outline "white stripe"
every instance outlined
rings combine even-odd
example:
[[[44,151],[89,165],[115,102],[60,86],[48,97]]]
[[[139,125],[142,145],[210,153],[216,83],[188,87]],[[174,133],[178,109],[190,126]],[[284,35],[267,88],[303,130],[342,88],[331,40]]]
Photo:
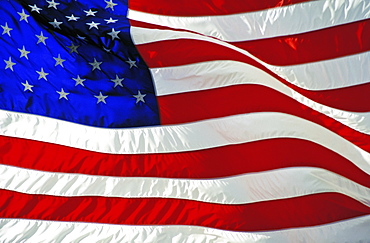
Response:
[[[151,71],[158,96],[218,88],[241,84],[253,84],[262,85],[273,89],[287,96],[292,98],[305,105],[340,122],[353,129],[366,134],[370,134],[370,112],[365,113],[349,112],[329,107],[313,101],[300,94],[282,83],[278,80],[254,66],[239,62],[233,61],[211,61],[181,66],[161,68],[152,68]]]
[[[133,27],[131,29],[131,34],[134,41],[137,45],[167,40],[184,39],[191,39],[205,41],[229,48],[251,58],[282,77],[291,83],[299,87],[310,90],[323,90],[334,89],[353,86],[370,82],[370,75],[369,68],[363,68],[366,67],[370,67],[370,52],[366,52],[333,59],[297,65],[285,66],[276,66],[265,63],[252,55],[248,52],[231,44],[212,38],[193,33],[180,31],[152,29]]]
[[[225,178],[209,179],[204,180],[198,179],[183,179],[124,177],[114,177],[45,172],[0,165],[0,188],[30,194],[40,194],[56,196],[96,196],[130,198],[166,198],[185,199],[205,202],[225,204],[244,204],[297,197],[326,192],[340,193],[352,198],[370,207],[370,189],[360,185],[346,178],[321,168],[301,167],[293,167],[257,173],[252,173]]]
[[[366,19],[370,17],[370,5],[369,1],[359,0],[321,0],[292,5],[260,11],[240,14],[216,16],[186,17],[169,16],[152,14],[137,11],[128,9],[128,18],[134,20],[179,29],[183,29],[214,37],[226,41],[242,41],[268,38],[278,36],[289,35],[307,32]]]
[[[287,66],[282,67],[269,65],[268,68],[272,71],[291,83],[299,87],[310,90],[324,90],[355,86],[356,85],[365,84],[370,82],[370,52],[366,52],[333,59],[297,65]]]
[[[182,243],[193,242],[218,242],[241,243],[258,243],[307,242],[325,243],[332,242],[338,243],[351,242],[367,242],[369,238],[370,215],[318,226],[297,228],[276,231],[254,232],[236,232],[196,226],[171,225],[167,226],[117,225],[88,223],[48,221],[37,220],[15,219],[0,219],[0,242],[29,243],[54,242],[54,243],[73,242],[85,243],[98,242],[104,243],[113,242],[136,242],[141,243],[164,242]]]
[[[307,140],[321,145],[341,155],[369,174],[370,174],[370,154],[334,133],[318,125],[298,117],[281,113],[267,112],[244,114],[180,125],[124,129],[113,129],[90,127],[50,118],[34,115],[6,111],[0,110],[0,135],[29,139],[63,145],[98,152],[118,154],[168,153],[186,151],[192,151],[229,145],[275,138],[294,138]]]

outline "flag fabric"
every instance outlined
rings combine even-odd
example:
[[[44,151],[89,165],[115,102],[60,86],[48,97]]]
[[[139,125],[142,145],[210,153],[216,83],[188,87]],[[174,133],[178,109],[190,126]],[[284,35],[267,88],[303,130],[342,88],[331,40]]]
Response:
[[[204,0],[200,1],[138,0],[0,0],[0,145],[0,242],[366,242],[370,240],[370,2],[362,0],[260,0]]]

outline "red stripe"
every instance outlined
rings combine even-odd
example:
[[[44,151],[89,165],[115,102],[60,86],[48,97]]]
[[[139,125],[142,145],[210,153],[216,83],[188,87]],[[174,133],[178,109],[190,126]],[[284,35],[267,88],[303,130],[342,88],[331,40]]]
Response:
[[[132,1],[129,1],[129,9],[155,14],[175,16],[193,16],[216,15],[224,15],[256,11],[272,8],[286,6],[309,1],[311,0],[257,0],[259,1],[251,0],[235,0],[231,1],[219,0],[179,0],[175,1],[165,0],[158,0],[154,1],[148,0],[136,0]]]
[[[300,64],[336,58],[368,51],[370,50],[370,40],[369,36],[370,30],[370,19],[363,21],[342,25],[320,30],[301,34],[272,38],[252,41],[238,42],[231,43],[234,45],[249,52],[261,60],[270,64],[279,66]]]
[[[287,167],[306,166],[322,168],[341,175],[366,187],[370,187],[370,183],[368,175],[357,167],[351,162],[334,152],[314,143],[299,139],[285,138],[265,140],[243,144],[226,146],[217,148],[194,151],[164,154],[126,155],[116,155],[93,152],[52,144],[23,139],[0,136],[0,160],[2,164],[44,171],[74,173],[111,176],[142,177],[189,178],[212,178],[223,177],[247,173],[265,171]],[[19,151],[23,151],[22,155]]]
[[[277,75],[252,59],[238,52],[216,44],[204,41],[185,39],[179,39],[175,40],[171,40],[139,45],[137,47],[141,55],[150,68],[176,66],[202,62],[218,60],[234,60],[252,65],[264,71],[299,93],[314,101],[334,108],[357,112],[366,112],[370,111],[369,92],[370,94],[370,83],[338,89],[318,91],[311,91],[300,88],[288,82]]]
[[[189,39],[177,39],[175,40],[167,40],[145,44],[141,44],[136,46],[144,60],[150,68],[177,66],[215,60],[232,60],[239,61],[259,67],[264,67],[252,59],[238,52],[211,42]]]
[[[288,199],[269,201],[244,205],[224,205],[177,199],[151,199],[147,198],[141,199],[130,199],[95,197],[62,197],[39,195],[29,195],[0,189],[0,218],[22,218],[48,220],[87,222],[117,224],[140,225],[195,225],[229,230],[244,231],[274,230],[293,227],[301,227],[318,225],[370,214],[370,208],[353,199],[341,194],[331,193],[324,193]]]

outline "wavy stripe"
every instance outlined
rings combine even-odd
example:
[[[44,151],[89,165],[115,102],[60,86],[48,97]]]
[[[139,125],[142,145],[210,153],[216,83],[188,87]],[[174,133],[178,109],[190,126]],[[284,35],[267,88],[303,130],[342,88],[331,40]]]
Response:
[[[272,139],[197,151],[160,154],[130,155],[117,155],[93,152],[52,144],[23,139],[0,136],[0,160],[2,164],[44,171],[73,173],[108,176],[181,178],[205,179],[223,177],[253,172],[258,172],[289,167],[314,167],[326,169],[349,179],[366,187],[370,187],[369,176],[349,161],[336,153],[314,143],[298,139]],[[267,148],[270,153],[260,153]],[[23,151],[22,155],[18,151]]]
[[[125,225],[94,224],[86,223],[49,221],[16,219],[0,219],[0,241],[9,242],[46,242],[51,241],[56,243],[69,242],[136,242],[139,238],[141,242],[187,242],[191,240],[199,242],[210,242],[255,243],[295,242],[299,239],[304,239],[310,242],[324,243],[331,242],[365,242],[368,238],[368,226],[370,223],[370,216],[364,216],[329,224],[311,227],[296,228],[276,231],[258,232],[235,232],[195,226],[183,226],[179,225],[161,226],[147,226],[137,225],[133,226]]]
[[[337,26],[327,28],[308,32],[285,36],[280,36],[271,38],[247,41],[231,42],[227,43],[249,52],[261,60],[272,65],[292,65],[336,58],[348,55],[356,54],[370,50],[370,42],[367,37],[370,30],[369,19],[364,20]],[[131,26],[150,29],[177,31],[175,29],[146,23],[133,20],[130,20]]]
[[[242,41],[260,39],[307,32],[366,19],[370,17],[370,4],[362,0],[352,0],[354,1],[340,0],[335,1],[329,0],[323,0],[293,5],[256,12],[222,16],[181,17],[150,14],[129,9],[128,14],[129,19],[180,29],[188,30],[227,41]]]
[[[126,198],[162,198],[183,199],[222,204],[245,204],[290,198],[326,192],[342,193],[370,207],[370,189],[362,186],[346,178],[322,169],[305,167],[287,168],[277,170],[216,179],[199,180],[134,177],[130,178],[83,175],[43,172],[15,167],[0,165],[0,188],[23,193],[70,197],[85,196],[117,197]]]
[[[353,86],[361,84],[367,84],[370,80],[370,72],[365,67],[370,66],[370,52],[361,53],[334,59],[305,64],[289,66],[276,66],[270,65],[260,60],[252,55],[248,52],[231,44],[220,41],[209,37],[203,36],[193,33],[179,31],[151,29],[132,27],[131,31],[134,42],[138,45],[138,49],[151,68],[182,65],[200,62],[218,60],[226,60],[224,59],[239,61],[234,52],[239,53],[254,60],[268,69],[277,74],[289,82],[301,88],[311,90],[321,90],[334,89]],[[204,53],[204,47],[201,45],[203,40],[214,47],[213,56],[205,56],[200,54]],[[140,45],[148,43],[153,43],[148,54]],[[197,53],[197,55],[185,54],[179,54],[180,45],[183,53]],[[182,56],[174,60],[173,56]],[[188,40],[198,40],[191,42],[185,41]],[[176,42],[169,42],[169,40],[176,40]],[[154,60],[148,60],[154,58]]]
[[[280,92],[288,96],[292,96],[293,90],[279,81],[279,80],[258,68],[253,65],[247,63],[229,60],[214,61],[204,62],[185,65],[156,68],[150,68],[156,88],[157,95],[160,96],[195,91],[210,89],[240,84],[255,84],[267,86]]]
[[[211,118],[219,116],[232,115],[239,113],[252,112],[252,110],[245,109],[239,110],[242,105],[249,104],[253,108],[252,104],[257,102],[260,109],[264,109],[284,112],[293,103],[284,101],[275,95],[267,95],[261,92],[251,91],[239,87],[235,87],[232,92],[228,106],[224,109],[220,105],[214,105],[219,101],[212,96],[212,91],[216,95],[220,95],[224,89],[219,93],[215,90],[205,93],[197,93],[192,91],[206,90],[243,84],[248,84],[261,85],[275,90],[286,96],[291,98],[353,129],[363,133],[370,134],[370,113],[361,113],[349,112],[322,105],[303,96],[283,84],[273,77],[253,66],[244,63],[232,61],[213,61],[183,66],[151,69],[158,96],[175,95],[167,97],[159,97],[159,101],[161,112],[162,121],[166,124],[194,121],[201,119]],[[184,106],[184,110],[190,110],[186,114],[177,112],[185,98],[198,101]],[[317,117],[302,115],[299,111],[299,106],[298,109],[290,109],[288,113],[296,115],[309,120]],[[196,114],[197,109],[202,117],[194,117],[190,114]],[[244,103],[240,103],[238,97],[246,99]],[[227,97],[228,92],[224,92],[223,97]],[[183,117],[188,120],[178,119],[178,116]],[[181,96],[175,94],[181,93],[187,93]],[[255,101],[260,97],[261,101]],[[239,95],[241,93],[249,96]],[[212,101],[207,104],[207,100]],[[190,108],[193,104],[195,108]],[[268,104],[273,104],[273,108]],[[236,113],[231,112],[236,109]],[[200,100],[204,97],[205,101]],[[254,111],[262,111],[258,109]]]
[[[338,109],[359,112],[366,112],[370,111],[370,106],[368,94],[370,91],[370,83],[363,84],[344,88],[319,91],[311,91],[300,88],[288,82],[267,68],[250,58],[236,51],[229,50],[228,48],[207,42],[194,40],[174,40],[170,41],[165,41],[161,42],[161,48],[159,51],[157,43],[141,45],[137,46],[141,54],[150,67],[162,66],[168,66],[169,63],[182,65],[184,62],[188,64],[194,64],[190,61],[196,56],[200,57],[196,60],[203,62],[210,61],[214,61],[218,59],[225,60],[233,60],[249,64],[258,68],[270,75],[292,89],[312,100],[318,103]],[[183,46],[194,45],[202,48],[202,55],[198,55],[197,49],[184,49]],[[172,58],[170,59],[167,57],[172,55],[172,49],[177,49],[176,55],[182,58]],[[169,51],[171,55],[166,55]],[[222,58],[220,58],[220,53],[222,53]],[[223,51],[218,50],[221,47]]]
[[[301,227],[324,224],[370,214],[370,208],[355,200],[342,194],[332,193],[323,193],[300,197],[271,201],[267,201],[249,204],[233,205],[214,204],[189,200],[177,199],[149,198],[130,199],[98,197],[61,197],[41,195],[29,195],[0,189],[0,209],[6,208],[8,210],[0,210],[0,218],[20,218],[50,220],[122,224],[149,225],[195,225],[235,231],[250,231],[273,230],[292,227]]]
[[[251,53],[259,59],[269,64],[279,66],[294,65],[331,59],[363,52],[370,50],[370,41],[368,37],[370,30],[370,19],[365,20],[315,31],[298,34],[252,41],[237,42],[231,43],[236,46]]]
[[[355,130],[349,127],[359,128],[362,126],[364,128],[362,132],[366,132],[369,122],[363,117],[359,120],[360,126],[357,126],[356,120],[349,121],[356,116],[348,115],[349,119],[345,118],[342,112],[334,113],[330,108],[325,110],[328,114],[327,116],[316,111],[270,88],[260,85],[248,85],[236,85],[222,88],[158,97],[158,103],[160,106],[161,120],[162,124],[175,124],[191,122],[202,120],[241,114],[260,112],[278,112],[293,115],[317,124],[335,133],[368,152],[370,152],[370,136]],[[307,103],[316,110],[322,106],[315,107],[312,103]],[[329,116],[336,117],[334,119]],[[343,123],[350,126],[343,125]]]
[[[212,0],[204,0],[200,2],[196,0],[178,1],[174,2],[163,0],[158,0],[154,2],[149,0],[134,0],[136,1],[131,1],[129,5],[131,9],[143,12],[162,15],[181,16],[190,16],[213,15],[223,15],[232,14],[255,11],[267,9],[276,7],[280,7],[303,2],[312,1],[310,0],[272,0],[267,1],[265,0],[253,1],[237,0],[225,2],[219,2]]]
[[[370,154],[349,142],[338,135],[318,125],[300,118],[281,113],[265,112],[240,115],[203,121],[194,123],[170,126],[126,129],[108,129],[91,127],[39,116],[6,111],[0,111],[0,135],[29,139],[63,145],[97,152],[131,154],[166,153],[192,151],[229,145],[275,138],[296,138],[311,141],[321,145],[341,155],[355,164],[370,175]]]
[[[370,51],[362,53],[329,60],[299,65],[280,67],[271,67],[272,71],[293,84],[305,89],[314,90],[322,90],[326,88],[329,89],[333,89],[353,86],[355,85],[366,84],[370,82],[370,76],[368,71],[363,67],[370,67]],[[324,85],[320,83],[329,83]]]

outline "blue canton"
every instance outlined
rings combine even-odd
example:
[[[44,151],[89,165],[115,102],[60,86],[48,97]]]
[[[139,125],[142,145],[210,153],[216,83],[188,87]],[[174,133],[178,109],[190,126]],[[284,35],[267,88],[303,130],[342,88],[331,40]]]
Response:
[[[117,128],[159,125],[158,107],[151,75],[147,67],[132,42],[130,35],[130,25],[126,15],[128,10],[127,1],[117,0],[113,1],[97,0],[62,1],[54,0],[29,0],[9,1],[1,0],[0,6],[0,109],[40,115],[92,126]]]

